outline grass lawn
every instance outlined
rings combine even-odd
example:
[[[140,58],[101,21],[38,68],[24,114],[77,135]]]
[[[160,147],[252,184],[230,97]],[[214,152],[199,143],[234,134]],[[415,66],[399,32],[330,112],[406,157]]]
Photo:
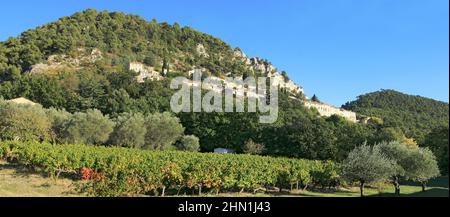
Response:
[[[48,197],[52,196],[59,197],[86,196],[75,191],[74,183],[71,179],[60,178],[56,180],[40,175],[20,166],[9,164],[0,160],[0,197]],[[205,194],[202,196],[223,197],[275,197],[279,196],[284,197],[359,197],[359,188],[355,187],[331,191],[295,191],[279,193],[258,193],[254,194],[248,193],[222,193],[218,195],[212,194]],[[449,197],[449,181],[448,177],[440,177],[429,182],[426,192],[422,192],[420,184],[408,182],[401,185],[401,196],[406,197]],[[393,186],[387,184],[376,188],[366,188],[365,192],[367,196],[390,197],[395,196]]]
[[[0,197],[17,197],[15,196],[24,197],[59,197],[82,196],[74,191],[73,181],[64,178],[56,180],[34,173],[29,172],[29,170],[22,167],[9,164],[3,161],[0,161]]]

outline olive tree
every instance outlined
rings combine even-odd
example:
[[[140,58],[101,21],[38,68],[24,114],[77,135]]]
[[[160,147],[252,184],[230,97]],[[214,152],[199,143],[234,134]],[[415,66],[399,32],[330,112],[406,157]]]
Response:
[[[431,150],[427,148],[418,148],[413,152],[412,152],[407,165],[407,170],[409,171],[406,175],[408,179],[413,181],[420,182],[422,186],[422,191],[425,191],[426,185],[429,180],[436,177],[440,175],[438,164],[435,156]]]
[[[64,124],[61,137],[63,142],[67,143],[84,144],[98,144],[96,145],[104,144],[108,139],[110,134],[113,130],[114,123],[106,116],[105,116],[98,110],[88,110],[84,113],[82,112],[78,112],[72,115]]]
[[[427,148],[422,148],[411,146],[397,142],[391,142],[387,143],[382,143],[377,145],[387,157],[396,162],[395,168],[395,172],[392,176],[392,181],[395,187],[395,192],[398,196],[400,193],[400,187],[399,180],[402,178],[408,180],[420,182],[425,190],[426,183],[429,179],[439,176],[439,171],[438,164],[436,158],[432,152]]]
[[[390,159],[384,154],[383,154],[378,146],[371,147],[366,144],[359,146],[352,150],[342,164],[342,176],[349,181],[358,181],[360,185],[360,192],[361,196],[364,196],[364,190],[365,184],[371,182],[384,180],[388,179],[391,175],[395,173],[395,162]]]
[[[0,139],[5,140],[17,140],[26,141],[31,140],[40,141],[44,141],[49,139],[49,135],[51,124],[50,120],[47,117],[43,108],[39,105],[34,105],[18,104],[10,102],[0,102]]]
[[[161,150],[166,150],[171,148],[174,143],[183,135],[184,129],[180,122],[178,118],[173,116],[167,112],[162,113],[158,113],[152,114],[146,117],[145,122],[145,126],[147,130],[145,137],[145,143],[144,148],[148,149]]]
[[[145,127],[145,120],[143,115],[139,113],[123,113],[114,119],[115,125],[114,129],[110,136],[110,144],[117,146],[139,148],[143,146],[145,142],[145,135],[147,131]]]
[[[410,172],[408,164],[410,164],[411,154],[414,150],[406,145],[396,141],[391,142],[383,142],[375,146],[380,148],[381,152],[387,156],[390,160],[395,161],[394,172],[391,177],[391,180],[395,190],[395,194],[400,195],[400,179],[404,177],[408,173]]]
[[[50,135],[50,139],[52,143],[62,143],[62,139],[61,137],[64,126],[64,125],[70,118],[72,114],[68,112],[63,109],[63,110],[52,108],[46,110],[46,114],[49,119],[51,123]]]

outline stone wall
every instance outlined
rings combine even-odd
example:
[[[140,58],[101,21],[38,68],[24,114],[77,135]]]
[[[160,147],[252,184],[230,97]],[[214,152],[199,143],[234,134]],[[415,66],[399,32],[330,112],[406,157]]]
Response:
[[[338,115],[345,118],[350,121],[355,122],[357,122],[356,115],[356,113],[340,108],[335,107],[324,103],[314,102],[309,100],[305,100],[307,101],[304,101],[304,105],[309,108],[313,108],[317,109],[317,110],[321,116],[325,116],[328,117],[334,115]]]

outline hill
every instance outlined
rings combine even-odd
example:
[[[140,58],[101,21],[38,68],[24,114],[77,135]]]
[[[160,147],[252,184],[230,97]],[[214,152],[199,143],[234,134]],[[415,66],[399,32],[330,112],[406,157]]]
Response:
[[[354,101],[346,103],[343,108],[356,112],[362,116],[377,117],[382,119],[386,127],[399,127],[406,135],[406,136],[414,138],[419,141],[423,140],[426,134],[436,127],[449,125],[449,104],[431,99],[419,96],[408,95],[394,90],[381,90],[376,92],[365,94],[360,96]]]
[[[289,80],[285,72],[280,72],[267,60],[259,58],[249,58],[238,48],[233,48],[220,39],[193,29],[189,27],[181,27],[177,22],[172,25],[164,22],[158,23],[155,19],[149,22],[136,15],[131,15],[118,12],[97,11],[89,9],[60,19],[54,22],[23,32],[19,37],[11,37],[6,41],[0,43],[0,75],[0,81],[10,80],[19,73],[32,72],[55,74],[71,71],[76,71],[99,63],[113,71],[129,68],[130,63],[141,68],[149,69],[153,72],[163,75],[172,74],[183,74],[188,76],[187,72],[197,68],[203,70],[205,75],[213,75],[218,77],[231,76],[269,76],[276,77],[284,84],[293,89],[301,89]]]

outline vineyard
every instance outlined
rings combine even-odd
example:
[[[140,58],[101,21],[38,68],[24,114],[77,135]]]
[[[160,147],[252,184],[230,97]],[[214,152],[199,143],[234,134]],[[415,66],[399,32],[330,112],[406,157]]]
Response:
[[[332,162],[247,155],[185,152],[179,151],[150,151],[133,149],[85,145],[55,145],[46,143],[5,141],[0,143],[0,156],[5,160],[23,165],[33,170],[42,172],[56,179],[61,176],[69,177],[75,180],[80,180],[78,190],[94,196],[174,195],[185,194],[202,194],[202,192],[255,192],[259,190],[295,188],[306,188],[311,185],[329,186],[334,184],[337,179],[337,165]]]

